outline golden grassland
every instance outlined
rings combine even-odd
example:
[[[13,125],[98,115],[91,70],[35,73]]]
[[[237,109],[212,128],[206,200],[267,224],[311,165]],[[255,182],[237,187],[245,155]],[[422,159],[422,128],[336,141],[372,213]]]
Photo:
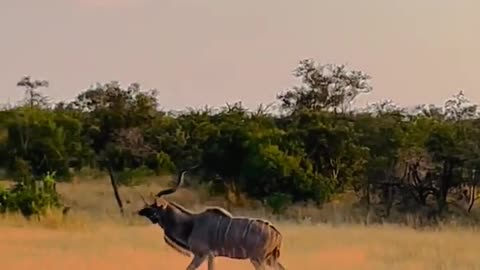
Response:
[[[148,224],[145,220],[130,216],[125,220],[120,218],[107,181],[85,181],[59,185],[59,189],[65,200],[74,209],[66,218],[56,211],[49,212],[47,216],[39,220],[35,219],[28,221],[17,215],[5,215],[0,218],[0,268],[16,270],[31,269],[44,269],[48,270],[65,269],[73,270],[88,269],[137,269],[185,269],[191,259],[179,254],[164,244],[162,231],[159,227]],[[480,235],[475,228],[464,228],[449,226],[440,229],[419,231],[404,227],[388,225],[366,227],[361,225],[345,224],[315,225],[305,222],[301,223],[283,220],[274,220],[285,237],[281,260],[288,269],[354,269],[358,270],[369,269],[450,269],[455,270],[480,269],[480,259],[478,255],[478,246]],[[157,191],[161,185],[161,181],[150,186],[140,186],[135,189],[122,188],[121,193],[125,200],[127,213],[131,213],[142,205],[137,192],[144,194]],[[173,195],[172,199],[190,206],[221,205],[221,200],[208,199],[205,194],[184,189]],[[217,258],[217,269],[253,269],[249,262],[222,258]],[[254,215],[263,216],[267,213],[257,210]],[[314,209],[305,209],[302,215]],[[207,269],[206,264],[199,269]]]

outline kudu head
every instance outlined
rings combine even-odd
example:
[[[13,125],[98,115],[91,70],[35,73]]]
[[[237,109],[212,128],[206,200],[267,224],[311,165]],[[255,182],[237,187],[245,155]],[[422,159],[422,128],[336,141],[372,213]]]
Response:
[[[154,198],[154,202],[151,204],[147,203],[147,202],[143,196],[141,196],[144,203],[144,207],[137,212],[138,215],[149,219],[152,224],[158,224],[163,227],[165,214],[168,210],[169,202],[161,197],[164,195],[172,194],[183,184],[184,176],[186,172],[196,167],[195,167],[182,171],[179,175],[175,187],[168,189],[163,190],[156,194],[156,198]]]

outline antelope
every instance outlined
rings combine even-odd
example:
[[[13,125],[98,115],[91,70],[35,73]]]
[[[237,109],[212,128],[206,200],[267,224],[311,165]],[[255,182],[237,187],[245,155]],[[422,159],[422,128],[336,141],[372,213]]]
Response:
[[[286,270],[279,260],[282,243],[282,234],[273,224],[266,220],[243,217],[235,217],[225,209],[218,207],[208,207],[200,212],[193,212],[174,202],[162,198],[163,195],[174,193],[183,183],[184,176],[187,171],[186,169],[179,174],[175,188],[163,190],[158,193],[152,204],[148,204],[142,195],[144,207],[137,212],[138,215],[146,218],[153,224],[158,224],[163,230],[165,243],[182,254],[193,258],[186,270],[196,270],[206,261],[208,261],[208,270],[214,270],[214,257],[223,257],[235,259],[250,260],[256,270],[263,270],[267,266],[280,270]]]

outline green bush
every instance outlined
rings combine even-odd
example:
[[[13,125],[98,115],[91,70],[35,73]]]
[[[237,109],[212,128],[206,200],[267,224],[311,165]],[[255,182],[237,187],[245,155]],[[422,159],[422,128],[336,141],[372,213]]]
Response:
[[[292,196],[288,194],[276,192],[266,198],[265,201],[268,207],[272,209],[273,214],[283,214],[288,207],[292,204]]]
[[[52,208],[61,207],[60,199],[55,190],[55,183],[54,174],[49,174],[39,181],[18,182],[13,188],[9,189],[0,186],[0,213],[11,212],[21,212],[24,216],[29,217],[33,215],[43,215],[47,209]]]
[[[167,153],[161,151],[155,155],[153,159],[151,159],[147,160],[147,165],[148,167],[153,169],[157,175],[166,174],[167,174],[171,173],[175,171],[176,167],[171,158]]]

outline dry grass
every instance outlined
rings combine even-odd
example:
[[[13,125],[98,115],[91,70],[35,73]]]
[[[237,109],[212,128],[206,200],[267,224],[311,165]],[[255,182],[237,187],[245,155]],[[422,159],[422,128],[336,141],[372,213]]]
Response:
[[[472,231],[462,231],[420,232],[402,228],[385,227],[377,228],[368,228],[352,226],[334,228],[325,226],[299,225],[279,224],[280,229],[285,233],[285,244],[282,255],[282,262],[290,269],[368,269],[453,269],[457,270],[470,269],[480,269],[480,263],[477,257],[477,246],[480,236]],[[88,269],[185,269],[189,259],[176,253],[163,243],[161,230],[154,226],[127,226],[101,223],[93,225],[93,223],[81,230],[62,229],[52,230],[36,226],[19,228],[6,225],[0,227],[1,238],[0,249],[2,256],[2,269],[69,269],[73,270]],[[248,262],[225,259],[218,259],[219,269],[252,269]]]
[[[163,243],[161,228],[149,225],[143,220],[132,217],[126,222],[120,220],[107,182],[90,182],[79,184],[62,184],[59,188],[65,198],[75,209],[66,219],[60,213],[52,211],[42,220],[26,221],[17,215],[3,216],[0,220],[0,252],[2,269],[47,269],[51,270],[62,269],[78,270],[83,269],[137,269],[185,269],[190,259],[178,254]],[[473,229],[463,229],[452,227],[434,231],[417,231],[407,228],[391,226],[365,227],[357,225],[340,225],[334,226],[320,225],[295,224],[284,221],[276,222],[286,237],[281,257],[284,265],[289,269],[353,269],[358,270],[369,269],[420,269],[450,269],[454,270],[473,269],[480,269],[480,261],[477,257],[477,244],[480,240],[480,235]],[[206,197],[183,189],[175,198],[184,203],[191,205],[199,204]],[[217,269],[253,269],[247,261],[238,261],[220,258]],[[122,196],[130,201],[126,209],[133,211],[140,205],[136,191],[122,188]],[[157,191],[160,183],[149,187],[138,187],[139,192]],[[205,264],[201,269],[207,269]]]

